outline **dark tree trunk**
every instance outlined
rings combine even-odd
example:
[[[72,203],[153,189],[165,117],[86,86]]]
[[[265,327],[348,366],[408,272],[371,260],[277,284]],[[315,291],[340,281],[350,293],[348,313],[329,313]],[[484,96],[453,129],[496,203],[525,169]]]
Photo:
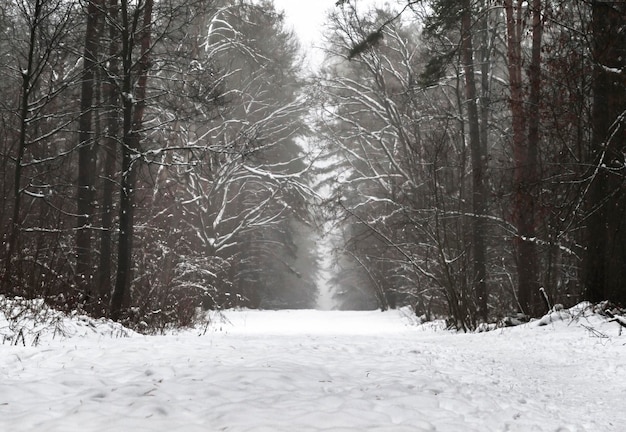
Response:
[[[486,274],[485,219],[486,204],[485,181],[484,182],[486,156],[483,151],[481,143],[480,129],[477,102],[477,93],[474,66],[474,57],[472,39],[471,4],[469,0],[465,0],[463,4],[461,21],[462,31],[462,40],[461,44],[463,65],[465,78],[465,91],[469,129],[469,143],[472,167],[472,244],[473,266],[473,276],[472,281],[478,305],[478,314],[485,322],[488,317]]]
[[[113,237],[112,233],[114,212],[113,197],[115,183],[114,179],[116,170],[118,146],[117,139],[120,127],[118,106],[119,104],[118,89],[113,79],[119,75],[118,51],[119,47],[117,30],[114,25],[109,25],[110,40],[109,51],[109,67],[107,71],[110,78],[104,83],[104,107],[107,112],[104,138],[103,143],[105,152],[104,169],[102,188],[102,209],[101,222],[102,228],[100,242],[100,251],[97,281],[99,295],[103,304],[108,304],[112,289],[111,283],[112,271],[112,254],[113,250],[112,243]],[[110,0],[107,9],[111,22],[118,22],[118,0]]]
[[[540,183],[539,168],[540,122],[541,76],[541,52],[543,31],[542,12],[542,0],[532,0],[531,9],[532,27],[531,59],[528,71],[529,93],[526,110],[528,121],[527,162],[524,170],[529,214],[527,218],[529,238],[536,238],[537,210],[537,200]],[[530,298],[528,302],[528,308],[531,315],[538,316],[547,312],[543,305],[543,301],[540,291],[540,262],[537,244],[535,240],[530,241],[526,240],[528,250],[525,258],[528,263],[528,279],[526,283],[530,289]]]
[[[19,112],[20,118],[20,125],[17,154],[15,158],[15,167],[13,178],[13,209],[9,229],[8,242],[6,246],[5,265],[2,280],[2,293],[16,294],[12,281],[13,269],[13,259],[16,252],[19,248],[19,235],[21,227],[20,214],[21,208],[23,164],[28,138],[30,99],[34,84],[35,52],[42,12],[43,0],[36,0],[34,7],[32,24],[30,28],[27,64],[22,68],[22,83]]]
[[[538,109],[538,105],[532,106],[532,97],[525,103],[522,67],[522,37],[524,30],[523,6],[521,1],[504,0],[507,26],[507,55],[510,85],[510,103],[512,116],[514,173],[513,178],[513,199],[512,220],[517,231],[515,239],[515,250],[518,278],[517,301],[522,312],[534,316],[541,314],[539,262],[536,240],[536,210],[535,201],[538,184],[537,159],[539,115],[531,112]],[[529,77],[531,84],[531,93],[539,90],[540,77],[541,21],[541,0],[533,0],[533,13],[532,56]],[[538,92],[536,98],[538,103]]]
[[[78,122],[79,131],[78,136],[79,145],[78,154],[77,203],[76,260],[76,276],[75,281],[77,293],[87,302],[91,300],[93,293],[92,231],[93,215],[95,204],[95,182],[96,160],[97,155],[92,121],[94,105],[95,74],[99,47],[99,22],[101,18],[102,0],[89,0],[87,7],[87,18],[83,59],[83,73],[81,87],[80,116]]]
[[[626,306],[626,289],[623,284],[626,277],[626,193],[624,189],[624,171],[626,144],[626,80],[623,75],[626,65],[626,35],[623,30],[626,25],[626,3],[594,1],[592,5],[592,53],[595,64],[593,91],[592,130],[592,155],[596,167],[587,200],[589,212],[587,223],[586,253],[583,265],[583,276],[587,299],[593,302],[609,300]]]
[[[138,160],[140,153],[140,139],[144,113],[147,82],[147,74],[149,67],[149,50],[151,42],[151,25],[153,0],[147,0],[144,6],[143,13],[142,28],[140,32],[140,53],[138,79],[133,93],[132,78],[133,69],[132,54],[133,47],[131,36],[134,32],[129,17],[127,0],[122,0],[121,9],[123,32],[123,45],[122,49],[124,82],[123,87],[123,104],[124,108],[123,121],[122,172],[120,197],[119,220],[118,262],[115,287],[111,298],[111,319],[120,320],[124,299],[129,295],[132,267],[133,238],[134,224],[134,193]]]

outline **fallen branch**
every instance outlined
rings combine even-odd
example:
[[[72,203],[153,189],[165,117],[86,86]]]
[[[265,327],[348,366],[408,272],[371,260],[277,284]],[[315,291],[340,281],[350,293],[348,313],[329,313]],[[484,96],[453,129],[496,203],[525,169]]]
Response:
[[[605,312],[609,317],[610,318],[609,322],[616,322],[622,327],[626,328],[626,318],[619,315],[617,315],[613,314],[610,310],[606,310]]]
[[[584,325],[586,324],[581,324],[581,326],[588,330],[592,335],[601,338],[609,338],[609,336],[602,332],[590,326]]]

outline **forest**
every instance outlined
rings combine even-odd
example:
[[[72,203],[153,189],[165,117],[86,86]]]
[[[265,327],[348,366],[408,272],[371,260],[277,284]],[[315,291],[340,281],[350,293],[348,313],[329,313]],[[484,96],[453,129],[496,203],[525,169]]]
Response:
[[[325,57],[317,70],[306,69],[299,41],[271,0],[10,0],[0,4],[0,237],[0,296],[43,299],[56,308],[109,318],[145,332],[193,324],[198,308],[315,309],[321,285],[327,285],[337,309],[387,309],[408,306],[423,320],[443,317],[458,330],[474,330],[481,324],[539,317],[558,304],[569,307],[583,300],[626,306],[626,96],[626,2],[589,0],[399,0],[381,8],[356,0],[339,0],[328,14],[321,41]]]

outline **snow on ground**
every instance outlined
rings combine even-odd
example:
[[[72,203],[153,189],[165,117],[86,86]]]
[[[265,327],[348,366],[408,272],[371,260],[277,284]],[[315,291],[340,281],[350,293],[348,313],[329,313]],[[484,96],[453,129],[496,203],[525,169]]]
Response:
[[[0,345],[0,431],[130,431],[134,432],[255,431],[337,431],[400,431],[626,431],[626,336],[620,336],[618,325],[593,316],[576,321],[556,316],[542,327],[538,323],[480,334],[456,334],[429,326],[415,326],[403,311],[379,312],[297,311],[229,311],[205,333],[201,329],[167,336],[112,337],[111,333],[93,333],[79,337],[46,339],[37,346]]]
[[[114,338],[125,337],[135,334],[132,330],[125,328],[120,324],[107,319],[96,319],[76,313],[69,315],[47,306],[42,299],[27,300],[22,298],[8,299],[0,294],[0,344],[32,346],[58,339],[63,339],[76,337],[107,336]]]

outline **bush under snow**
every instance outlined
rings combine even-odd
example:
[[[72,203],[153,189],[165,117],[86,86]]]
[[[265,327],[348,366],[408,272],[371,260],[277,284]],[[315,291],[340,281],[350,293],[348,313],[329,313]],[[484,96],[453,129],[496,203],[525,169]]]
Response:
[[[95,319],[83,314],[76,312],[69,314],[51,308],[41,299],[8,298],[0,295],[0,340],[2,344],[33,346],[43,342],[61,338],[82,337],[92,335],[110,337],[127,337],[136,333],[128,329],[120,324],[104,318]]]

